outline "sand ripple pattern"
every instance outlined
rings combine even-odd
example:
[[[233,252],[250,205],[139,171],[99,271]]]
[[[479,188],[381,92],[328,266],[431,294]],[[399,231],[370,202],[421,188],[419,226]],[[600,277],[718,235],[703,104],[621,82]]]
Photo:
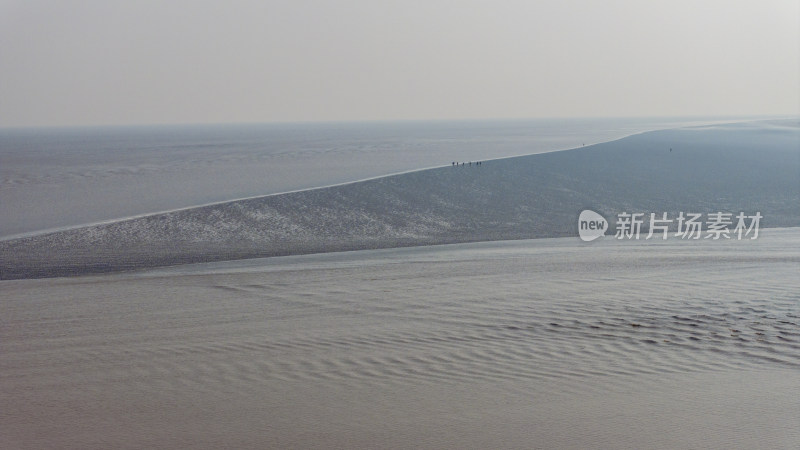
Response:
[[[2,386],[20,388],[41,382],[51,386],[79,382],[91,389],[118,383],[143,393],[232,390],[245,392],[252,387],[291,382],[352,385],[423,384],[515,380],[541,381],[575,390],[585,381],[598,378],[623,379],[638,375],[766,367],[800,370],[800,280],[797,276],[799,232],[795,229],[776,232],[755,244],[721,247],[714,244],[606,244],[583,248],[573,240],[544,240],[366,252],[337,263],[335,257],[301,257],[246,270],[197,269],[198,273],[168,273],[97,278],[8,282],[2,341]]]

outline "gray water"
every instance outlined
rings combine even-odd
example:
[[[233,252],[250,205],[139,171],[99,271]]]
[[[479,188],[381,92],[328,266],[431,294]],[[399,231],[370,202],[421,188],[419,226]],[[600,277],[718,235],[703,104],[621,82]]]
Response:
[[[613,234],[618,213],[667,213],[673,221],[683,212],[709,214],[716,212],[762,214],[761,228],[800,226],[800,121],[776,120],[653,131],[576,149],[492,160],[482,163],[428,169],[325,188],[218,203],[16,239],[0,239],[0,279],[58,276],[118,271],[195,262],[336,251],[478,241],[576,236],[579,212],[587,208],[606,216]]]
[[[695,124],[720,122],[721,118],[662,118],[654,119],[551,119],[500,121],[219,125],[37,129],[0,129],[0,237],[83,224],[246,197],[317,187],[416,169],[446,165],[454,161],[473,161],[566,149],[614,139],[642,131]]]

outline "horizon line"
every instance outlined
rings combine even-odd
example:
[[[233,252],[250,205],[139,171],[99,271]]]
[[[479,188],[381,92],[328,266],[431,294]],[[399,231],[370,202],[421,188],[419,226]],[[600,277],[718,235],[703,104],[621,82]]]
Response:
[[[623,115],[601,116],[552,116],[518,117],[448,118],[433,118],[363,119],[319,120],[255,121],[199,122],[126,123],[87,124],[37,125],[22,125],[0,126],[0,131],[64,130],[97,129],[192,127],[239,126],[306,126],[367,124],[371,125],[390,124],[494,122],[559,121],[582,120],[625,120],[670,119],[708,119],[731,120],[772,119],[795,119],[800,118],[800,112],[789,114],[703,114],[637,115],[627,116]]]

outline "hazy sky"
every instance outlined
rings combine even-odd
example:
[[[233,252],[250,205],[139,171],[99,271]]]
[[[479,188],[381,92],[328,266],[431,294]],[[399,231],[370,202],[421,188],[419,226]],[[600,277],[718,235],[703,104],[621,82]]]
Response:
[[[262,1],[157,0],[0,0],[0,126],[354,120],[696,115],[717,114],[800,114],[800,0],[549,1],[534,0],[452,1],[424,0]]]

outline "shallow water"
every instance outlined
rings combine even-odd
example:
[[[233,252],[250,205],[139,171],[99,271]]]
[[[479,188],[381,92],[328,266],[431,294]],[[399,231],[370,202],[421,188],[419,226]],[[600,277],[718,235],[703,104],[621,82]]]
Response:
[[[387,446],[398,447],[638,447],[796,448],[800,443],[796,425],[800,410],[800,265],[800,229],[765,229],[756,241],[617,241],[607,237],[587,245],[575,238],[496,242],[314,255],[183,266],[134,273],[64,279],[2,281],[0,388],[4,405],[0,418],[3,447],[110,447],[173,446],[316,447]]]
[[[655,129],[719,122],[721,118],[660,118],[652,119],[550,119],[499,121],[226,125],[41,129],[0,129],[0,237],[101,221],[240,198],[328,185],[416,169],[446,165],[454,161],[473,161],[566,149],[615,139],[634,133]]]
[[[480,241],[576,236],[576,219],[582,210],[591,209],[608,218],[609,231],[615,230],[615,216],[625,211],[644,213],[662,211],[672,219],[673,231],[682,212],[708,215],[717,212],[761,214],[760,227],[800,227],[800,121],[743,123],[648,132],[611,142],[562,151],[493,160],[479,166],[441,167],[320,189],[231,201],[15,239],[0,239],[0,279],[83,275],[188,263],[340,251]],[[641,227],[646,233],[649,223],[645,220]]]

